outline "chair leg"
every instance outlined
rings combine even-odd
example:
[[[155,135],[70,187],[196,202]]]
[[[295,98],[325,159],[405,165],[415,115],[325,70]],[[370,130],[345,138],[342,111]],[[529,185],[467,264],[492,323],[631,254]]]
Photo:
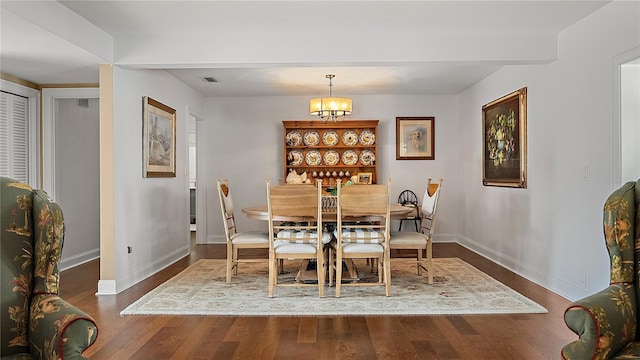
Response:
[[[384,269],[383,269],[385,277],[385,292],[386,296],[391,296],[391,276],[390,259],[389,254],[386,254],[383,261],[384,263]]]
[[[326,253],[322,252],[320,253],[316,260],[316,269],[318,281],[318,285],[319,297],[324,297],[324,292],[325,272],[326,268],[325,267],[325,254]]]
[[[334,282],[335,273],[336,267],[333,258],[335,256],[332,247],[329,247],[328,252],[328,270],[329,280],[328,284],[330,287],[333,286]]]
[[[430,238],[427,242],[427,260],[428,278],[428,282],[431,286],[433,283],[433,273],[432,252],[432,242]]]
[[[336,270],[336,277],[335,275],[336,281],[335,285],[336,289],[336,298],[340,297],[341,284],[342,278],[342,261],[343,261],[341,252],[337,251],[336,252],[336,264],[335,262]]]
[[[270,254],[269,261],[269,272],[268,297],[272,299],[273,295],[274,287],[276,283],[278,274],[277,263],[276,259],[274,254]]]
[[[421,275],[422,271],[423,255],[423,249],[418,249],[417,252],[416,267],[417,265],[417,275]]]
[[[232,247],[234,247],[230,244],[227,244],[227,249],[226,270],[226,283],[230,283],[231,281],[233,263],[234,263]]]
[[[234,247],[233,250],[233,256],[235,269],[234,270],[234,274],[237,275],[238,271],[239,264],[238,261],[238,255],[239,251],[238,248]]]

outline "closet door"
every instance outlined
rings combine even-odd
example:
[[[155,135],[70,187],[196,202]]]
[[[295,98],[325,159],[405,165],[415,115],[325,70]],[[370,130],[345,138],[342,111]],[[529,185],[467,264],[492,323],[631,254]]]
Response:
[[[0,93],[0,175],[10,177],[28,184],[29,180],[29,133],[28,98],[16,95],[4,91]]]

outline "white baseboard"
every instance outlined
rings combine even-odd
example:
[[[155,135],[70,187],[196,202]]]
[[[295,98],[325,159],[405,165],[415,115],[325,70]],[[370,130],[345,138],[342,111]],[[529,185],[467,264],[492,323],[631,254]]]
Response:
[[[205,243],[210,244],[226,244],[226,238],[225,236],[215,235],[210,235],[206,237],[207,242]]]
[[[117,280],[116,292],[119,293],[157,273],[183,258],[189,255],[191,249],[189,245],[178,249],[173,252],[165,255],[144,267],[122,277]]]
[[[99,280],[98,283],[98,291],[95,295],[115,295],[117,294],[116,287],[116,281],[114,280]]]
[[[96,248],[86,252],[79,254],[62,258],[60,262],[60,266],[59,267],[60,271],[66,270],[72,268],[100,257],[100,249]]]

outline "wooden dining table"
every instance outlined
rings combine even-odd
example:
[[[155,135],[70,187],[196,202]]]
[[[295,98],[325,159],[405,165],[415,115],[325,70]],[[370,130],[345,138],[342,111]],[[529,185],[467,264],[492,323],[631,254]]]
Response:
[[[242,211],[247,217],[252,219],[268,221],[268,210],[267,205],[257,205],[243,208]],[[414,212],[415,212],[415,207],[404,206],[399,204],[390,204],[390,218],[398,220],[404,218]],[[315,219],[296,216],[280,216],[273,219],[280,221],[294,221],[298,222],[311,221]],[[323,222],[337,222],[337,214],[335,210],[327,210],[323,212]],[[364,221],[368,221],[367,217],[364,215],[357,217],[357,220]]]

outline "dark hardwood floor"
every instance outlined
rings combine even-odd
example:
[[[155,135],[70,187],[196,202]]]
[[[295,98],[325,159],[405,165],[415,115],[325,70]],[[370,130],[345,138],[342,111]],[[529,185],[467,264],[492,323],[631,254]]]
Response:
[[[503,359],[559,359],[561,347],[577,338],[564,324],[563,313],[569,301],[515,274],[456,244],[439,244],[434,244],[434,257],[459,257],[548,309],[548,314],[480,315],[458,316],[360,316],[304,317],[130,316],[120,317],[120,311],[149,291],[173,276],[200,258],[225,258],[225,245],[194,245],[190,255],[148,279],[117,295],[109,296],[95,296],[99,274],[99,261],[92,261],[61,273],[61,296],[95,317],[100,328],[97,342],[84,353],[92,359],[280,359]]]

